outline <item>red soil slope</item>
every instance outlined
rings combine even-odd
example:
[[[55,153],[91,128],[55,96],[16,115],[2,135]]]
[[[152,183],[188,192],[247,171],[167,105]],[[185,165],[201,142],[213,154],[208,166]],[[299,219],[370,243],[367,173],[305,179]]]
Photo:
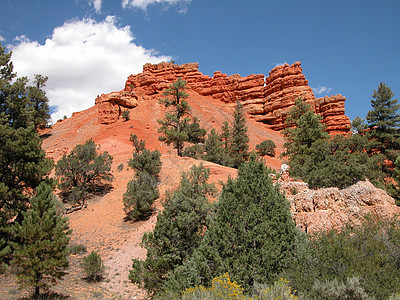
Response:
[[[173,189],[178,185],[182,172],[189,170],[192,165],[202,163],[211,170],[210,181],[217,184],[221,181],[226,181],[229,176],[236,176],[237,170],[210,163],[189,158],[177,158],[175,150],[158,141],[158,126],[157,119],[164,117],[164,108],[158,103],[157,96],[150,99],[139,101],[138,106],[130,109],[130,120],[125,121],[121,119],[112,124],[105,125],[98,122],[97,105],[84,111],[76,113],[70,118],[56,123],[48,134],[43,143],[43,147],[50,157],[57,161],[61,158],[63,154],[68,154],[77,144],[81,144],[91,138],[100,146],[100,151],[107,151],[114,157],[112,169],[115,177],[112,191],[102,197],[97,197],[89,201],[87,209],[69,214],[70,225],[73,230],[72,242],[86,245],[89,251],[94,250],[100,253],[106,263],[108,280],[102,283],[103,287],[110,292],[127,297],[146,298],[145,293],[137,289],[131,284],[127,280],[132,258],[145,258],[145,250],[140,247],[141,238],[144,232],[152,230],[156,221],[155,215],[147,221],[134,223],[124,222],[123,202],[122,198],[128,182],[133,177],[134,173],[127,165],[127,161],[131,157],[133,148],[129,138],[131,134],[135,134],[141,139],[146,140],[146,147],[152,150],[157,149],[162,153],[163,168],[161,172],[160,199],[164,197],[166,190]],[[190,97],[188,101],[192,109],[192,115],[198,117],[202,126],[209,131],[213,128],[219,130],[225,120],[232,121],[234,108],[233,104],[228,105],[210,97],[200,95],[192,91],[188,91]],[[282,151],[283,139],[281,134],[267,128],[261,123],[248,118],[247,123],[250,140],[250,146],[253,150],[255,145],[267,139],[273,140],[277,146],[277,154]],[[279,169],[281,162],[277,157],[273,158],[267,157],[267,163],[271,168]],[[157,209],[163,209],[159,199],[156,203]],[[116,169],[120,164],[124,164],[124,168],[121,172]]]

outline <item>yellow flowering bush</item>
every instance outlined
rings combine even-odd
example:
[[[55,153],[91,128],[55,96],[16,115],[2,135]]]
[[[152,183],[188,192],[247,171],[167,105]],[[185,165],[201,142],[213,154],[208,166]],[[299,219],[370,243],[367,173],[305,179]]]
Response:
[[[208,289],[203,286],[199,286],[192,288],[187,289],[183,292],[182,296],[182,300],[198,300],[203,299],[218,300],[222,299],[227,300],[231,300],[237,299],[244,300],[251,299],[243,295],[244,289],[239,285],[235,282],[232,282],[229,277],[228,272],[223,275],[212,280],[212,286]]]
[[[245,300],[296,300],[299,298],[294,295],[288,281],[282,278],[274,283],[273,285],[255,284],[254,289],[255,294],[251,297],[246,296],[243,294],[244,290],[240,285],[230,280],[228,273],[225,274],[212,280],[212,286],[208,289],[202,286],[193,287],[185,290],[182,294],[182,300],[232,300],[236,299]]]

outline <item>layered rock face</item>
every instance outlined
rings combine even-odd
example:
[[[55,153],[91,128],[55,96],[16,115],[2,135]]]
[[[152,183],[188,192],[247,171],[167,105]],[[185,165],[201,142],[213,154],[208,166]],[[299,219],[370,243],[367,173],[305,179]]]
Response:
[[[121,107],[132,108],[136,107],[138,104],[136,93],[132,92],[123,91],[119,92],[114,92],[107,94],[103,94],[97,97],[95,101],[95,105],[97,106],[98,110],[98,119],[99,123],[104,124],[109,124],[113,123],[117,121],[122,111]]]
[[[297,62],[290,66],[286,64],[273,69],[266,78],[263,74],[253,75],[242,77],[237,74],[229,76],[220,72],[215,72],[212,78],[202,74],[198,69],[198,64],[194,63],[179,65],[164,62],[156,65],[150,64],[144,65],[142,74],[130,75],[126,81],[124,90],[120,92],[118,97],[115,93],[100,96],[96,101],[99,105],[99,120],[103,123],[111,123],[116,121],[118,112],[124,104],[119,99],[129,97],[133,93],[137,96],[136,100],[145,100],[154,97],[158,98],[164,89],[180,77],[187,82],[187,87],[203,96],[209,96],[226,103],[234,103],[240,100],[248,114],[257,121],[265,123],[270,129],[281,130],[285,127],[285,117],[288,111],[294,104],[296,98],[301,97],[313,107],[316,113],[323,117],[323,121],[327,126],[327,131],[331,133],[348,133],[350,125],[349,119],[345,114],[344,106],[345,97],[339,95],[321,98],[316,98],[305,77],[302,73],[301,63]]]

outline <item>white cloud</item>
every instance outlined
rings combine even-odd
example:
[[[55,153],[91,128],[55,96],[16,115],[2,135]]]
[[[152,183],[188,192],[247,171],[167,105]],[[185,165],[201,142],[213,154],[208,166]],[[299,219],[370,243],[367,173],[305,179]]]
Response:
[[[93,6],[95,9],[96,13],[100,13],[101,11],[102,4],[102,0],[89,0],[89,4],[93,5]]]
[[[93,105],[96,95],[124,89],[125,79],[131,74],[141,73],[144,63],[157,63],[171,59],[171,57],[158,55],[154,50],[144,48],[135,44],[133,35],[129,26],[119,27],[116,23],[115,17],[109,16],[103,21],[97,22],[91,19],[75,20],[67,22],[63,25],[54,29],[52,34],[43,45],[35,41],[30,41],[25,37],[18,37],[19,43],[9,46],[13,52],[12,60],[14,64],[14,70],[21,76],[32,78],[34,74],[41,74],[49,77],[46,89],[47,94],[50,100],[50,105],[56,107],[52,117],[53,122],[65,115],[70,116],[73,112],[83,110]]]
[[[3,36],[0,35],[0,42],[2,42],[6,40]]]
[[[321,87],[313,88],[312,89],[315,95],[328,94],[332,89],[325,86],[319,86]]]
[[[124,9],[127,8],[139,8],[145,10],[147,9],[147,6],[154,4],[161,4],[167,7],[178,5],[180,6],[179,12],[182,13],[186,13],[188,5],[191,3],[191,0],[122,0],[122,6]]]

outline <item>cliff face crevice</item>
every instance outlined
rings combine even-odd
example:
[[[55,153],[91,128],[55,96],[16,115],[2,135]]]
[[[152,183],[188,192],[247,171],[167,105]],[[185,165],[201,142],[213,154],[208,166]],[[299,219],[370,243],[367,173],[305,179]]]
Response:
[[[316,98],[303,73],[300,61],[290,65],[286,64],[275,68],[269,72],[268,78],[261,74],[242,77],[237,74],[229,76],[218,71],[211,77],[202,74],[198,69],[198,63],[192,63],[180,65],[164,62],[156,65],[150,64],[144,65],[142,73],[129,76],[122,91],[99,96],[96,100],[99,110],[99,123],[113,123],[118,119],[122,107],[134,107],[130,103],[137,105],[140,101],[155,97],[159,98],[163,90],[180,77],[187,82],[187,88],[203,96],[209,96],[226,103],[233,103],[240,101],[248,114],[258,122],[263,122],[267,127],[278,131],[284,129],[285,117],[290,108],[294,105],[296,98],[302,97],[304,101],[311,104],[317,114],[321,115],[329,133],[334,134],[347,134],[350,127],[350,120],[345,114],[345,102],[346,98],[340,95],[320,98]]]

